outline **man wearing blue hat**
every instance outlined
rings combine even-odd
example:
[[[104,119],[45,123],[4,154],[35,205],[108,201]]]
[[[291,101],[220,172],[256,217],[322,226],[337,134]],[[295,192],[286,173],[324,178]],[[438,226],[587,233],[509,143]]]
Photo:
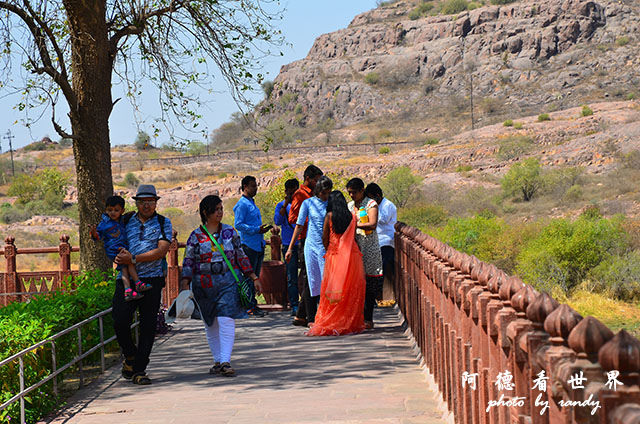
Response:
[[[133,198],[136,202],[137,212],[124,221],[129,250],[122,249],[115,259],[116,264],[134,264],[140,280],[151,285],[152,289],[146,292],[143,298],[128,302],[124,302],[124,288],[121,278],[117,278],[112,311],[116,336],[125,358],[121,375],[138,385],[149,385],[151,381],[145,372],[155,337],[156,324],[161,298],[161,291],[165,284],[165,257],[168,251],[172,235],[172,226],[169,219],[156,213],[156,207],[159,197],[153,185],[143,184],[138,187],[136,194]],[[132,339],[130,327],[136,307],[139,311],[140,320],[139,331],[139,342],[137,347]]]

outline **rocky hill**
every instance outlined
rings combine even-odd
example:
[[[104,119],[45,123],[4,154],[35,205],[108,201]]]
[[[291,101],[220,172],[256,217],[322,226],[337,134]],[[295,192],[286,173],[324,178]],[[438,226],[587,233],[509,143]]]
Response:
[[[522,114],[562,109],[591,101],[632,98],[640,82],[640,60],[637,28],[640,22],[640,1],[578,0],[525,0],[502,6],[489,5],[454,15],[439,15],[416,18],[410,14],[418,4],[414,1],[399,1],[356,16],[347,28],[318,37],[306,58],[284,66],[274,81],[274,89],[269,99],[272,111],[261,118],[264,123],[279,118],[297,126],[309,126],[332,118],[339,127],[383,118],[408,120],[420,116],[444,115],[455,116],[466,107],[471,90],[471,79],[478,109],[476,117],[503,111]]]

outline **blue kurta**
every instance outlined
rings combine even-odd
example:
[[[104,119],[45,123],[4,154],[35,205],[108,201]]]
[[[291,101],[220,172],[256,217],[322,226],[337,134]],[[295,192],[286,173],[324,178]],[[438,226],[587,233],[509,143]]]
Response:
[[[315,196],[304,201],[301,206],[297,221],[297,225],[304,226],[306,220],[308,217],[308,228],[304,248],[304,255],[308,280],[311,296],[318,296],[321,292],[321,285],[325,261],[324,256],[326,252],[322,242],[323,226],[326,213],[327,201],[323,202],[319,198]]]

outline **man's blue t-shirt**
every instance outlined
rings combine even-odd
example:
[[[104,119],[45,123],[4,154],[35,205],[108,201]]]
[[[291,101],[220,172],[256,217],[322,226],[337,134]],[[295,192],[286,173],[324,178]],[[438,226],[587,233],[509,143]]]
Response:
[[[129,250],[133,256],[144,253],[157,248],[159,240],[165,240],[171,243],[172,231],[172,224],[168,218],[164,217],[164,237],[159,224],[158,215],[156,214],[143,223],[139,220],[137,212],[131,218],[126,226],[126,234]],[[139,278],[161,277],[164,276],[163,262],[164,258],[161,258],[154,261],[148,262],[137,262],[136,268]]]
[[[280,211],[284,203],[284,200],[277,204],[274,215],[274,223],[281,227],[281,232],[282,244],[287,247],[290,243],[294,230],[294,226],[288,223],[288,218],[291,206],[290,204],[287,205],[286,210],[286,216],[281,216]],[[296,240],[294,244],[295,245],[299,242]]]

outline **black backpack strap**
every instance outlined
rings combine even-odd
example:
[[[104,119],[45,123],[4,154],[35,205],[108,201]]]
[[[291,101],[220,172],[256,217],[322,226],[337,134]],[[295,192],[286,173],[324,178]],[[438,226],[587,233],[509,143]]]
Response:
[[[165,222],[165,216],[161,215],[156,213],[158,220],[162,237],[162,239],[166,240],[170,242],[172,241],[166,237],[164,226]]]

